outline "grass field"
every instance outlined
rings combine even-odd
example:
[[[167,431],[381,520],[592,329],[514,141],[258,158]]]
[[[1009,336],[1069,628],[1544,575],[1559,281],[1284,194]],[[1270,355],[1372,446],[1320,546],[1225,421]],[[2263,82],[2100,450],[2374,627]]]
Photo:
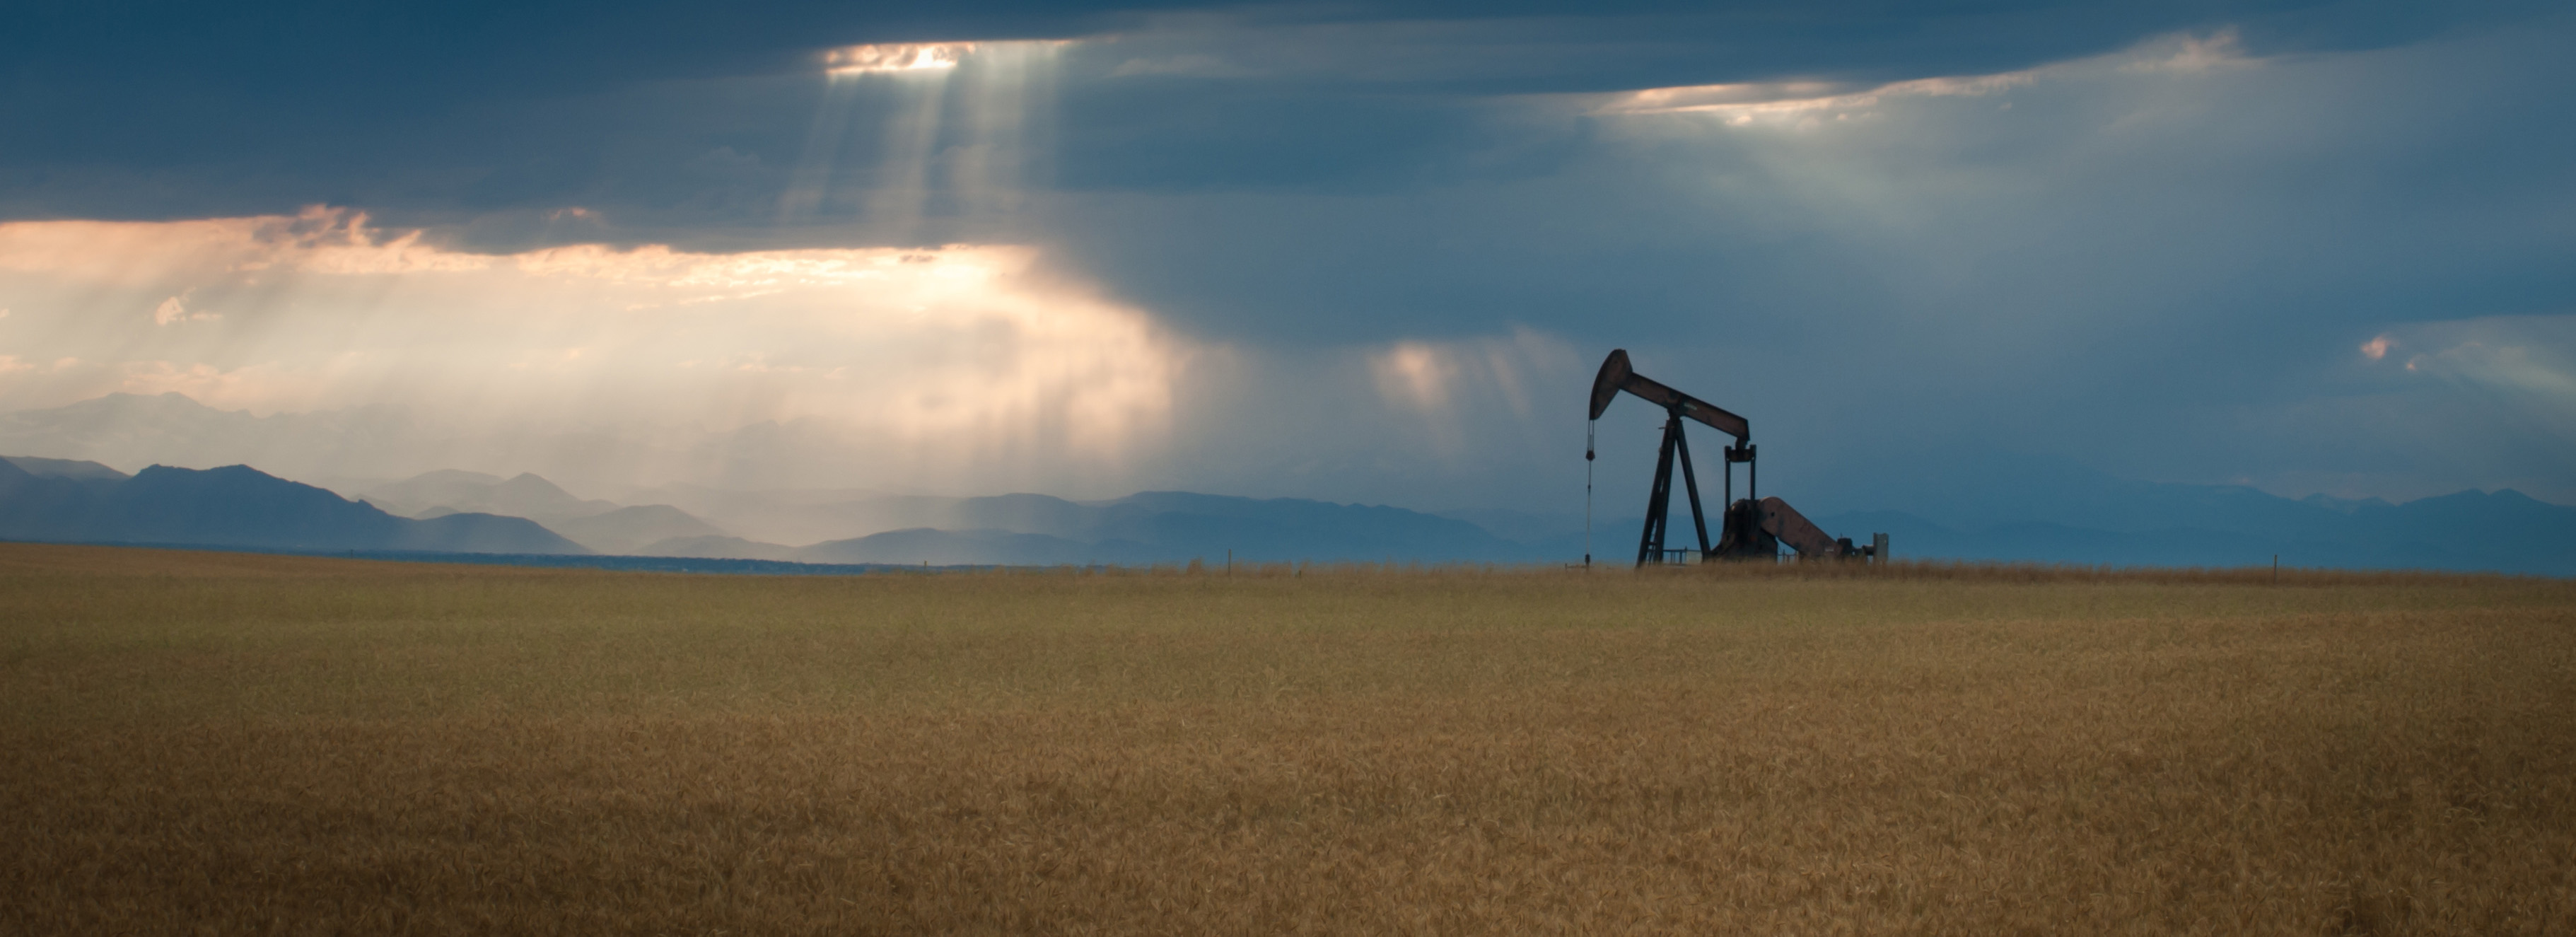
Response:
[[[0,543],[0,895],[0,933],[1938,933],[2576,934],[2576,582],[2473,577],[1980,571],[1930,567],[1622,572],[1021,573],[782,578],[622,574]]]

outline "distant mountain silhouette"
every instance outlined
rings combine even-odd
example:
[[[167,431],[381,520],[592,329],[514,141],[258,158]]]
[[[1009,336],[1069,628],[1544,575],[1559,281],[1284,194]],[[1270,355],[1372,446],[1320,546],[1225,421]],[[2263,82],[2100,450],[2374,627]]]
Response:
[[[122,480],[129,477],[126,473],[93,461],[17,456],[0,456],[0,461],[6,461],[34,476],[86,480]]]
[[[2286,499],[2246,487],[2150,484],[2057,467],[2044,479],[2019,479],[2021,496],[1963,494],[1954,516],[1988,515],[1986,524],[1945,524],[1900,511],[1845,512],[1816,518],[1829,533],[1865,541],[1872,532],[1889,532],[1899,558],[2030,561],[2112,565],[2245,566],[2268,564],[2275,553],[2293,566],[2499,570],[2560,575],[2576,574],[2576,511],[2509,492],[2467,492],[2395,505],[2380,500]],[[1585,553],[1581,518],[1515,512],[1465,513],[1513,531],[1506,539],[1460,517],[1440,517],[1399,509],[1287,499],[1264,500],[1177,492],[1148,492],[1110,501],[1079,502],[1030,493],[978,498],[879,496],[835,503],[814,494],[699,491],[658,491],[755,518],[761,510],[867,526],[903,521],[902,528],[797,547],[731,538],[697,538],[645,546],[647,554],[837,563],[962,564],[1153,563],[1222,558],[1230,548],[1239,561],[1318,560],[1460,562],[1573,562]],[[1596,519],[1590,542],[1595,562],[1624,563],[1634,557],[1638,517]]]
[[[737,490],[690,484],[668,484],[628,494],[629,503],[664,503],[676,506],[733,534],[774,544],[809,544],[907,528],[926,527],[953,529],[998,526],[952,516],[953,506],[970,499],[895,495],[868,489]]]
[[[581,499],[538,475],[526,472],[507,479],[484,473],[449,469],[430,472],[397,482],[373,487],[361,492],[361,499],[397,515],[420,516],[433,511],[441,513],[478,512],[539,519],[590,517],[619,509],[619,505],[610,501]]]
[[[1055,565],[1104,563],[1131,564],[1221,560],[1230,553],[1239,562],[1318,561],[1528,562],[1545,558],[1531,548],[1495,536],[1470,523],[1391,507],[1350,505],[1295,499],[1257,499],[1176,492],[1148,492],[1106,502],[1076,502],[1032,493],[975,498],[884,497],[835,506],[844,519],[898,518],[929,523],[793,548],[728,538],[697,538],[649,545],[646,549],[676,555],[834,563]]]
[[[1965,467],[1928,463],[1861,489],[1883,510],[1831,509],[1790,486],[1764,489],[1790,499],[1827,532],[1865,542],[1871,532],[1889,532],[1896,558],[2011,561],[2123,566],[2240,567],[2268,565],[2277,553],[2285,567],[2479,570],[2576,576],[2576,508],[2542,502],[2511,490],[2467,491],[2395,504],[2381,499],[2284,498],[2248,486],[2157,483],[2120,478],[2062,458],[2035,456]],[[1581,555],[1580,518],[1487,511],[1455,514],[1502,530],[1550,557]],[[1595,561],[1628,562],[1634,557],[1641,517],[1596,517],[1591,540]],[[1677,506],[1676,530],[1687,530],[1687,513]]]
[[[615,554],[641,554],[649,544],[703,537],[725,538],[725,532],[675,507],[657,504],[617,508],[602,514],[540,522],[550,529],[597,552]]]
[[[800,560],[819,563],[970,564],[1145,563],[1221,560],[1230,549],[1239,561],[1529,562],[1553,559],[1542,550],[1494,535],[1472,523],[1393,507],[1338,504],[1300,499],[1260,499],[1179,492],[1147,492],[1107,501],[1085,502],[1027,493],[965,498],[879,494],[862,490],[741,491],[668,484],[638,496],[670,501],[726,529],[746,533],[757,539],[693,538],[645,546],[648,555]]]
[[[427,520],[394,517],[370,505],[351,502],[325,490],[277,478],[240,465],[198,471],[154,465],[130,477],[33,474],[12,459],[0,460],[0,537],[23,540],[216,546],[313,550],[398,550],[443,552],[579,554],[587,550],[525,519],[479,514],[458,514]]]
[[[1151,551],[1133,543],[1103,544],[1085,543],[1048,535],[988,529],[959,531],[917,528],[873,534],[867,537],[818,544],[795,551],[793,557],[797,562],[953,565],[1047,565],[1152,562]]]
[[[372,486],[361,493],[361,499],[390,513],[425,519],[460,513],[485,513],[529,519],[591,550],[609,554],[639,554],[649,545],[668,540],[703,537],[727,537],[727,532],[676,507],[660,504],[623,506],[611,501],[580,498],[532,472],[505,479],[485,473],[449,469],[425,473],[402,481]]]

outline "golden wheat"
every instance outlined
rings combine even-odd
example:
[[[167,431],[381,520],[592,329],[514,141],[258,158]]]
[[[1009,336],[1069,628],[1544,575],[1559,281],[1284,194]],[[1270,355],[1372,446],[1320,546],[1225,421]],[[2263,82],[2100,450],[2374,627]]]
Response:
[[[1223,573],[1071,571],[801,578],[621,574],[0,544],[0,930],[22,933],[2574,933],[2576,914],[2576,583],[2506,577],[2103,570],[1935,565],[1698,567],[1643,573],[1272,567]]]

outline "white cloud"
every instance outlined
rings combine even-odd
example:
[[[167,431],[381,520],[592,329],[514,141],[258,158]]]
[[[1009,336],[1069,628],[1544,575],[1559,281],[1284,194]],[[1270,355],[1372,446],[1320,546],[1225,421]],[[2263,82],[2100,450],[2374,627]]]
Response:
[[[2546,315],[2538,316],[2501,316],[2407,324],[2390,329],[2361,346],[2365,357],[2378,362],[2400,347],[2424,350],[2405,358],[2405,369],[2419,379],[2433,379],[2515,394],[2568,406],[2570,417],[2576,417],[2576,315]]]
[[[0,295],[50,329],[45,354],[93,362],[50,376],[13,363],[0,380],[0,403],[11,409],[58,404],[112,390],[149,394],[177,391],[218,407],[300,412],[372,404],[409,404],[472,423],[596,427],[623,433],[731,431],[745,425],[815,421],[851,438],[879,440],[866,462],[845,466],[849,478],[921,485],[971,471],[1111,473],[1161,444],[1192,345],[1166,333],[1151,317],[1045,269],[1036,250],[1003,245],[952,245],[935,249],[813,249],[704,254],[656,245],[627,249],[585,244],[495,256],[454,251],[428,242],[420,232],[377,233],[356,213],[317,209],[301,215],[163,223],[27,222],[0,224]],[[154,311],[142,333],[87,309],[129,301]],[[233,313],[224,330],[168,328],[219,319],[205,305]]]
[[[161,301],[153,310],[153,318],[156,325],[166,326],[194,321],[216,321],[222,318],[221,314],[198,311],[191,311],[186,308],[181,296],[171,296]]]
[[[1898,98],[1985,96],[2034,83],[2039,77],[2035,70],[1979,76],[1925,78],[1856,89],[1824,82],[1747,83],[1659,88],[1622,93],[1595,107],[1596,114],[1700,114],[1716,117],[1736,126],[1758,121],[1833,116],[1840,118],[1867,111],[1885,101]]]
[[[2116,58],[2124,58],[2119,67],[2124,71],[2141,72],[2159,71],[2193,73],[2244,66],[2258,61],[2244,51],[2238,29],[2228,27],[2205,36],[2183,34],[2162,37],[2134,47]]]
[[[976,48],[975,42],[949,43],[903,43],[855,45],[828,50],[821,56],[826,70],[831,75],[848,75],[943,70],[956,67],[962,59]]]
[[[2050,80],[2076,78],[2108,72],[2201,72],[2257,62],[2244,54],[2233,28],[2202,37],[2185,35],[2161,37],[2112,55],[2062,62],[2031,69],[1978,75],[1930,77],[1866,86],[1824,81],[1783,81],[1652,88],[1587,98],[1592,112],[1607,115],[1705,115],[1736,126],[1764,123],[1810,124],[1825,118],[1844,120],[1868,114],[1882,105],[1910,98],[1985,97]]]
[[[2481,341],[2464,341],[2450,347],[2409,358],[2407,370],[2496,389],[2520,392],[2570,409],[2570,415],[2576,415],[2576,372],[2567,368],[2551,350],[2528,344],[2491,344]]]

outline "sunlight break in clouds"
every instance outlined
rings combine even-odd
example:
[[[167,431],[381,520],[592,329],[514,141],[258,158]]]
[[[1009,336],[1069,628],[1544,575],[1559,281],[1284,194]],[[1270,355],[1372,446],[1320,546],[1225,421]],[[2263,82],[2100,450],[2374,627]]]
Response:
[[[2361,347],[2366,357],[2374,362],[2386,359],[2389,351],[2399,347],[2430,349],[2404,359],[2403,370],[2419,377],[2437,379],[2476,389],[2497,405],[2516,405],[2547,413],[2561,423],[2576,423],[2576,315],[2504,316],[2416,324],[2400,328],[2408,337],[2403,341],[2385,333]]]
[[[1982,96],[2035,81],[2032,71],[1982,76],[1917,79],[1856,90],[1838,84],[1814,82],[1745,83],[1647,89],[1619,95],[1598,110],[1609,114],[1705,114],[1723,118],[1728,124],[1743,125],[1763,119],[1798,118],[1863,111],[1888,98]]]
[[[2163,37],[2112,55],[2052,64],[2032,69],[1984,75],[1932,77],[1870,86],[1821,81],[1791,81],[1650,88],[1606,96],[1593,109],[1598,114],[1702,114],[1739,126],[1763,122],[1802,124],[1829,116],[1839,121],[1866,114],[1883,103],[1904,98],[1987,96],[2052,78],[2113,68],[2125,72],[2200,72],[2254,62],[2244,54],[2236,32],[2230,28],[2202,37],[2184,35]]]
[[[871,73],[913,71],[954,68],[965,54],[974,50],[976,43],[920,43],[916,44],[866,44],[831,49],[824,53],[823,60],[827,73],[835,75],[851,75]]]
[[[111,391],[180,391],[212,405],[273,413],[391,404],[485,425],[588,427],[631,434],[721,432],[761,422],[817,421],[873,443],[849,477],[888,481],[994,463],[1120,465],[1161,438],[1188,351],[1143,315],[1041,274],[1033,249],[977,245],[921,249],[813,249],[721,254],[583,244],[508,255],[471,254],[431,245],[416,231],[387,238],[353,212],[315,208],[298,215],[156,223],[67,221],[0,224],[0,300],[16,312],[0,334],[14,367],[0,373],[0,397],[11,409],[56,405]],[[82,365],[41,369],[15,363],[76,357]]]

